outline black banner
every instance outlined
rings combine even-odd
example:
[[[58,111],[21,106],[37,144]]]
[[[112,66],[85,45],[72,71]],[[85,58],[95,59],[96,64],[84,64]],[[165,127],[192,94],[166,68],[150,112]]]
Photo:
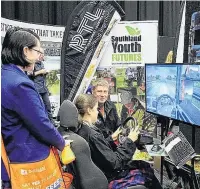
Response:
[[[63,39],[61,55],[61,102],[66,99],[73,101],[74,98],[78,90],[85,73],[90,63],[94,53],[98,46],[103,36],[107,32],[108,27],[111,20],[116,11],[121,15],[119,16],[124,16],[124,13],[120,6],[114,1],[81,1],[75,9],[71,15],[66,26],[64,35]]]

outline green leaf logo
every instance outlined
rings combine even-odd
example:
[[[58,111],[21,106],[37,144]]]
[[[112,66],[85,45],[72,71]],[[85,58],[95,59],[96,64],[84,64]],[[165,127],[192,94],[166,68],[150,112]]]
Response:
[[[129,35],[134,36],[136,35],[140,35],[141,31],[137,28],[135,28],[135,29],[129,26],[125,26],[129,34]]]

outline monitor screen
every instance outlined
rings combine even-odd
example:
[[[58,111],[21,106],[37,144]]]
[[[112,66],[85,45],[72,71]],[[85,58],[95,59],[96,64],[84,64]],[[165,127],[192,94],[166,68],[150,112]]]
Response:
[[[152,113],[153,113],[195,125],[200,126],[200,64],[190,65],[192,64],[145,64],[146,89],[146,111]]]

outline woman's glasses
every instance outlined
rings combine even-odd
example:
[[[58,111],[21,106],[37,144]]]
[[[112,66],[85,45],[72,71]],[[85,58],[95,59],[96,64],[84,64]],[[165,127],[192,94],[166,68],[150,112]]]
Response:
[[[40,54],[44,54],[44,53],[40,51],[33,48],[31,49],[39,53]]]

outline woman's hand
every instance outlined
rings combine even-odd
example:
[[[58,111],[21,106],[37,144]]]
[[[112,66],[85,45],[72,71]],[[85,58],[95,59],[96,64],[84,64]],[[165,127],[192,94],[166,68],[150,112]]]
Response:
[[[130,138],[134,143],[138,138],[138,136],[140,132],[139,130],[139,126],[135,127],[137,128],[131,130],[128,136],[128,138]]]
[[[112,137],[113,141],[117,140],[118,136],[122,131],[123,130],[119,127],[112,135]]]

